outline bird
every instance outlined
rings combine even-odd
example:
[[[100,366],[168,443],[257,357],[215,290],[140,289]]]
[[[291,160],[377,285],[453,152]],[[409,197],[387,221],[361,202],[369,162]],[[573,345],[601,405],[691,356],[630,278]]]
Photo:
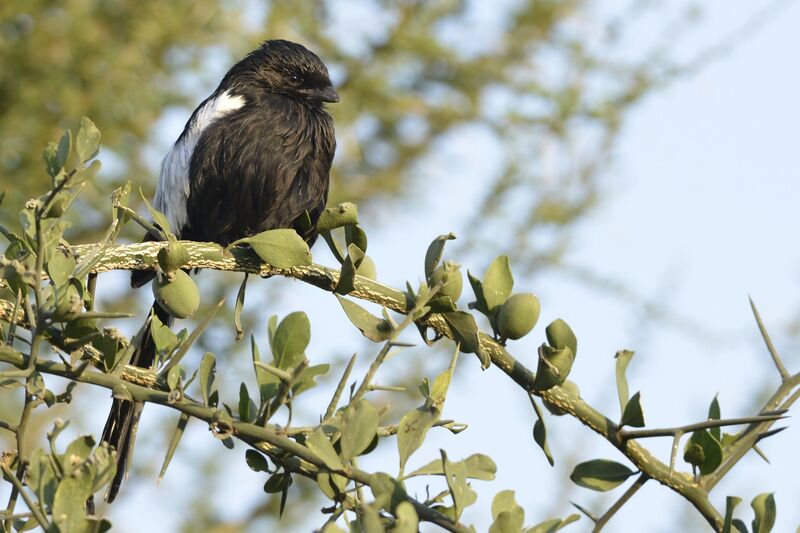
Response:
[[[217,243],[221,245],[271,229],[294,228],[312,246],[316,237],[315,225],[327,202],[330,170],[336,147],[333,121],[324,104],[339,102],[340,98],[321,59],[303,45],[285,40],[266,40],[230,68],[214,92],[199,104],[186,123],[182,132],[163,160],[153,206],[164,214],[172,232],[180,239]],[[126,475],[142,405],[115,397],[101,439],[116,451],[117,471],[104,497],[107,502],[113,502]],[[129,364],[149,369],[154,363],[155,346],[147,324]],[[137,289],[156,277],[153,270],[138,270],[131,273],[131,286]],[[151,312],[165,325],[172,326],[173,318],[155,301]],[[144,240],[159,240],[160,236],[147,233]]]

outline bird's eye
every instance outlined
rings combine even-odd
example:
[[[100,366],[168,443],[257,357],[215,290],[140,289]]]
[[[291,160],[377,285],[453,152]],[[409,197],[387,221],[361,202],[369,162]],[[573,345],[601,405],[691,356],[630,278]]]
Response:
[[[300,82],[300,77],[298,76],[299,75],[293,74],[289,76],[289,79],[291,82],[298,83]]]

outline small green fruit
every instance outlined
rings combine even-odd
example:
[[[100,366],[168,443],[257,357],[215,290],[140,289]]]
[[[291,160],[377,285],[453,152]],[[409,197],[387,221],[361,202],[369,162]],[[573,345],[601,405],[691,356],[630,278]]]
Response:
[[[170,273],[178,270],[189,261],[189,255],[185,247],[177,241],[171,240],[166,247],[161,248],[158,252],[157,257],[161,269],[165,272]]]
[[[365,255],[356,270],[356,274],[363,277],[373,280],[377,280],[377,273],[375,264],[371,257]]]
[[[172,316],[182,319],[192,315],[197,309],[199,305],[199,292],[196,285],[187,273],[181,270],[170,273],[159,275],[153,283],[153,293],[158,304]]]
[[[521,293],[510,296],[502,305],[498,313],[496,321],[498,332],[502,338],[515,340],[521,338],[532,330],[538,320],[540,313],[540,303],[538,297],[529,293]]]
[[[546,327],[546,335],[549,345],[557,349],[562,349],[565,347],[569,347],[573,355],[577,355],[577,338],[567,323],[560,319],[557,319]]]
[[[445,261],[442,265],[436,268],[433,272],[428,282],[430,288],[441,282],[443,284],[436,296],[447,296],[455,303],[459,298],[461,294],[463,286],[463,280],[459,265],[449,261]]]

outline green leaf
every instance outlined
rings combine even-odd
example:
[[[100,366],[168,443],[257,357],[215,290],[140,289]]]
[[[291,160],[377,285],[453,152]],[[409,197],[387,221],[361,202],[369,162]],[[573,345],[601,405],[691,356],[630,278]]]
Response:
[[[167,217],[162,212],[155,209],[146,198],[141,188],[139,189],[140,195],[153,220],[168,237],[171,235],[174,239]]]
[[[277,327],[273,339],[272,348],[275,366],[283,370],[295,368],[305,357],[305,351],[310,341],[310,322],[305,312],[293,312],[286,316]]]
[[[478,453],[470,456],[463,460],[466,470],[466,475],[468,478],[488,481],[494,480],[497,468],[493,460],[488,456]],[[442,460],[436,459],[405,476],[407,478],[423,475],[444,475]]]
[[[199,382],[201,390],[201,396],[205,405],[210,405],[210,400],[211,390],[214,382],[214,378],[216,361],[214,354],[207,352],[202,357],[199,369]]]
[[[178,366],[174,366],[168,371],[167,376],[167,384],[170,390],[175,390],[178,386],[180,382],[185,376],[185,374],[182,367]]]
[[[477,499],[477,494],[472,489],[467,481],[466,472],[466,468],[463,462],[452,463],[448,461],[445,450],[440,450],[446,482],[453,501],[454,514],[456,521],[460,519],[461,514],[465,508],[475,503]]]
[[[39,500],[48,508],[52,505],[58,482],[53,467],[53,463],[42,448],[37,448],[32,452],[26,475],[26,481],[28,485],[34,492]]]
[[[738,532],[743,533],[748,533],[747,527],[743,521],[739,519],[733,519],[732,524],[734,529],[735,528]]]
[[[398,427],[397,438],[400,461],[400,471],[403,472],[408,458],[421,446],[427,432],[440,417],[443,409],[446,396],[457,359],[459,353],[455,352],[451,359],[449,368],[438,376],[430,390],[430,394],[426,396],[425,403],[420,407],[406,413],[402,418]]]
[[[45,162],[47,172],[50,177],[55,179],[63,167],[63,163],[59,161],[58,150],[58,145],[53,142],[49,142],[43,151],[42,155]]]
[[[277,315],[271,315],[267,322],[267,329],[269,345],[271,351],[272,349],[275,332],[277,329],[278,323],[278,319]]]
[[[623,413],[627,405],[629,397],[629,392],[626,374],[627,367],[635,352],[628,350],[619,350],[615,356],[616,361],[615,370],[617,387],[620,406],[620,412]]]
[[[535,411],[537,418],[533,428],[533,438],[542,450],[551,466],[554,466],[554,459],[548,445],[547,439],[546,426],[544,420],[543,414],[538,405],[531,395],[531,402]]]
[[[534,388],[541,391],[549,389],[564,382],[570,373],[574,360],[574,356],[570,348],[566,347],[559,349],[543,344],[538,351],[538,361],[537,370],[534,381]]]
[[[80,127],[76,141],[76,147],[77,153],[80,158],[81,162],[85,162],[95,157],[99,151],[101,135],[99,130],[91,120],[84,116],[81,119]]]
[[[622,426],[641,427],[645,426],[643,415],[643,411],[640,402],[640,392],[637,392],[628,402],[623,412],[622,418],[619,425]]]
[[[480,346],[479,333],[478,327],[473,316],[469,313],[465,311],[456,311],[442,314],[443,317],[453,332],[455,341],[459,343],[460,351],[464,353],[474,353],[479,357],[483,369],[489,368],[491,361],[489,357]]]
[[[468,278],[476,298],[476,301],[470,304],[469,307],[473,308],[486,315],[489,315],[489,311],[483,292],[482,282],[468,271],[467,272]]]
[[[76,264],[75,259],[70,256],[65,256],[62,252],[56,251],[47,263],[46,268],[48,274],[51,280],[56,287],[61,287],[65,285],[75,270]]]
[[[244,333],[241,321],[241,315],[245,300],[245,296],[248,274],[245,273],[242,283],[238,291],[234,308],[234,325],[236,334],[235,339],[236,342],[240,341],[243,337]]]
[[[510,295],[512,291],[514,282],[512,274],[510,269],[508,256],[502,255],[494,260],[489,266],[482,280],[482,292],[489,312],[493,311],[495,307],[502,305]]]
[[[330,364],[321,364],[307,367],[300,373],[292,387],[292,393],[294,398],[303,392],[312,388],[317,385],[315,378],[322,375],[326,375],[330,369]]]
[[[257,407],[251,399],[245,383],[241,383],[240,386],[238,410],[240,420],[244,422],[252,422],[255,418],[257,414]]]
[[[377,472],[370,476],[369,485],[375,499],[375,504],[381,508],[389,510],[391,512],[395,512],[400,503],[407,501],[408,496],[402,484],[398,480],[387,474],[382,472]]]
[[[690,449],[694,445],[700,446],[702,450],[702,461],[698,465],[701,475],[707,475],[711,473],[721,464],[722,458],[722,450],[720,442],[715,439],[707,430],[700,430],[692,433],[685,446],[685,451]]]
[[[58,169],[64,168],[68,161],[72,150],[72,134],[70,130],[66,130],[60,139],[57,147],[56,158]]]
[[[178,422],[169,442],[166,454],[159,473],[157,482],[159,483],[164,477],[168,467],[179,444],[189,420],[189,415],[185,413],[181,413]]]
[[[330,470],[343,470],[344,466],[341,460],[327,436],[321,428],[316,428],[306,439],[305,445],[319,457]]]
[[[249,468],[255,472],[269,472],[269,465],[267,460],[262,454],[257,451],[253,449],[246,450],[245,456],[246,462]]]
[[[53,522],[59,527],[60,531],[69,532],[88,532],[90,523],[87,519],[85,508],[85,502],[92,493],[92,478],[84,471],[81,475],[66,477],[58,484],[54,498],[52,510]]]
[[[708,414],[708,420],[721,420],[721,411],[718,399],[718,395],[715,395],[709,407]],[[715,428],[710,428],[709,430],[711,434],[717,441],[721,442],[721,430],[720,426]]]
[[[348,461],[359,455],[372,443],[377,431],[379,418],[377,409],[367,400],[361,399],[348,405],[342,415],[341,436],[339,441],[342,459]]]
[[[85,182],[93,180],[102,166],[100,160],[94,160],[86,167],[77,169],[73,175],[70,184],[71,187],[75,187]]]
[[[564,519],[552,519],[545,521],[526,529],[524,533],[553,533],[574,522],[580,519],[580,515],[576,514],[573,514]]]
[[[577,464],[569,478],[579,486],[602,492],[610,490],[616,487],[622,483],[629,477],[637,473],[623,465],[610,460],[600,459]]]
[[[358,328],[365,337],[375,342],[382,342],[387,340],[392,334],[392,329],[391,325],[387,320],[376,317],[357,304],[346,299],[336,295],[349,320]]]
[[[357,267],[361,264],[365,256],[363,251],[353,243],[348,246],[348,253],[342,265],[338,282],[334,290],[336,294],[346,295],[354,290],[354,282],[357,271]]]
[[[736,507],[741,503],[742,499],[738,497],[734,496],[727,496],[726,499],[726,508],[724,521],[722,533],[731,533],[732,531],[733,514]]]
[[[776,506],[773,493],[762,493],[755,497],[751,502],[751,506],[755,514],[755,517],[752,522],[752,533],[768,533],[773,529],[776,518]]]
[[[425,278],[430,279],[434,271],[438,265],[442,257],[445,245],[448,240],[453,240],[457,237],[452,233],[438,236],[434,239],[429,246],[426,252],[424,264],[425,272]]]
[[[263,490],[267,493],[276,493],[284,491],[292,482],[291,474],[283,473],[277,474],[277,473],[270,476],[265,483]]]
[[[440,412],[427,403],[426,404],[408,412],[402,417],[398,427],[397,438],[398,448],[400,460],[400,470],[402,472],[408,459],[421,445],[424,440],[426,433],[439,418]]]
[[[294,229],[276,229],[263,232],[256,235],[235,241],[231,246],[247,244],[251,247],[261,260],[275,268],[286,269],[298,266],[306,266],[312,263],[311,254],[307,243],[297,233]]]
[[[367,235],[359,225],[346,225],[344,229],[345,235],[345,241],[348,246],[348,248],[353,245],[362,251],[362,255],[367,252],[368,242]]]
[[[513,533],[521,531],[524,521],[524,510],[517,503],[515,499],[515,492],[511,490],[505,490],[500,492],[494,497],[491,507],[493,522],[489,529],[490,533]]]
[[[493,499],[491,507],[492,517],[493,519],[498,517],[501,512],[512,511],[518,508],[522,509],[517,503],[515,499],[515,491],[511,490],[504,490],[497,493]]]
[[[392,533],[417,533],[419,525],[419,518],[413,504],[407,501],[403,501],[398,504],[395,511],[396,519]]]
[[[63,456],[63,462],[67,468],[71,464],[77,465],[84,462],[90,456],[92,449],[95,445],[94,438],[90,435],[85,435],[77,438],[69,444]]]
[[[378,510],[375,505],[361,504],[361,513],[355,526],[354,531],[358,531],[360,533],[384,533],[385,529]]]
[[[325,209],[321,214],[316,225],[318,232],[322,233],[327,232],[340,227],[358,224],[358,214],[356,205],[352,203],[346,202]]]

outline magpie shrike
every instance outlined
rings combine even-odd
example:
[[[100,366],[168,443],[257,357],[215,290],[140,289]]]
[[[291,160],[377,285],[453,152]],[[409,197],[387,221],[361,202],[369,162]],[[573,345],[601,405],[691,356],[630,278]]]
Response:
[[[329,171],[335,150],[334,127],[323,105],[339,101],[339,96],[332,86],[327,69],[318,56],[299,44],[283,40],[269,40],[238,62],[228,71],[215,91],[197,107],[186,124],[183,131],[163,161],[153,206],[165,214],[173,231],[180,239],[213,242],[226,245],[237,239],[271,229],[295,227],[311,245],[316,237],[315,231],[307,228],[305,213],[310,217],[313,228],[326,203],[329,185]],[[113,501],[125,476],[142,405],[115,398],[103,434],[103,440],[117,450],[117,472],[104,498],[109,502]],[[155,347],[148,326],[131,361],[132,365],[147,368],[154,363]],[[151,271],[133,271],[131,281],[132,287],[141,287],[156,275]],[[171,325],[172,317],[154,301],[153,312],[165,325]],[[158,238],[147,234],[145,241]]]

